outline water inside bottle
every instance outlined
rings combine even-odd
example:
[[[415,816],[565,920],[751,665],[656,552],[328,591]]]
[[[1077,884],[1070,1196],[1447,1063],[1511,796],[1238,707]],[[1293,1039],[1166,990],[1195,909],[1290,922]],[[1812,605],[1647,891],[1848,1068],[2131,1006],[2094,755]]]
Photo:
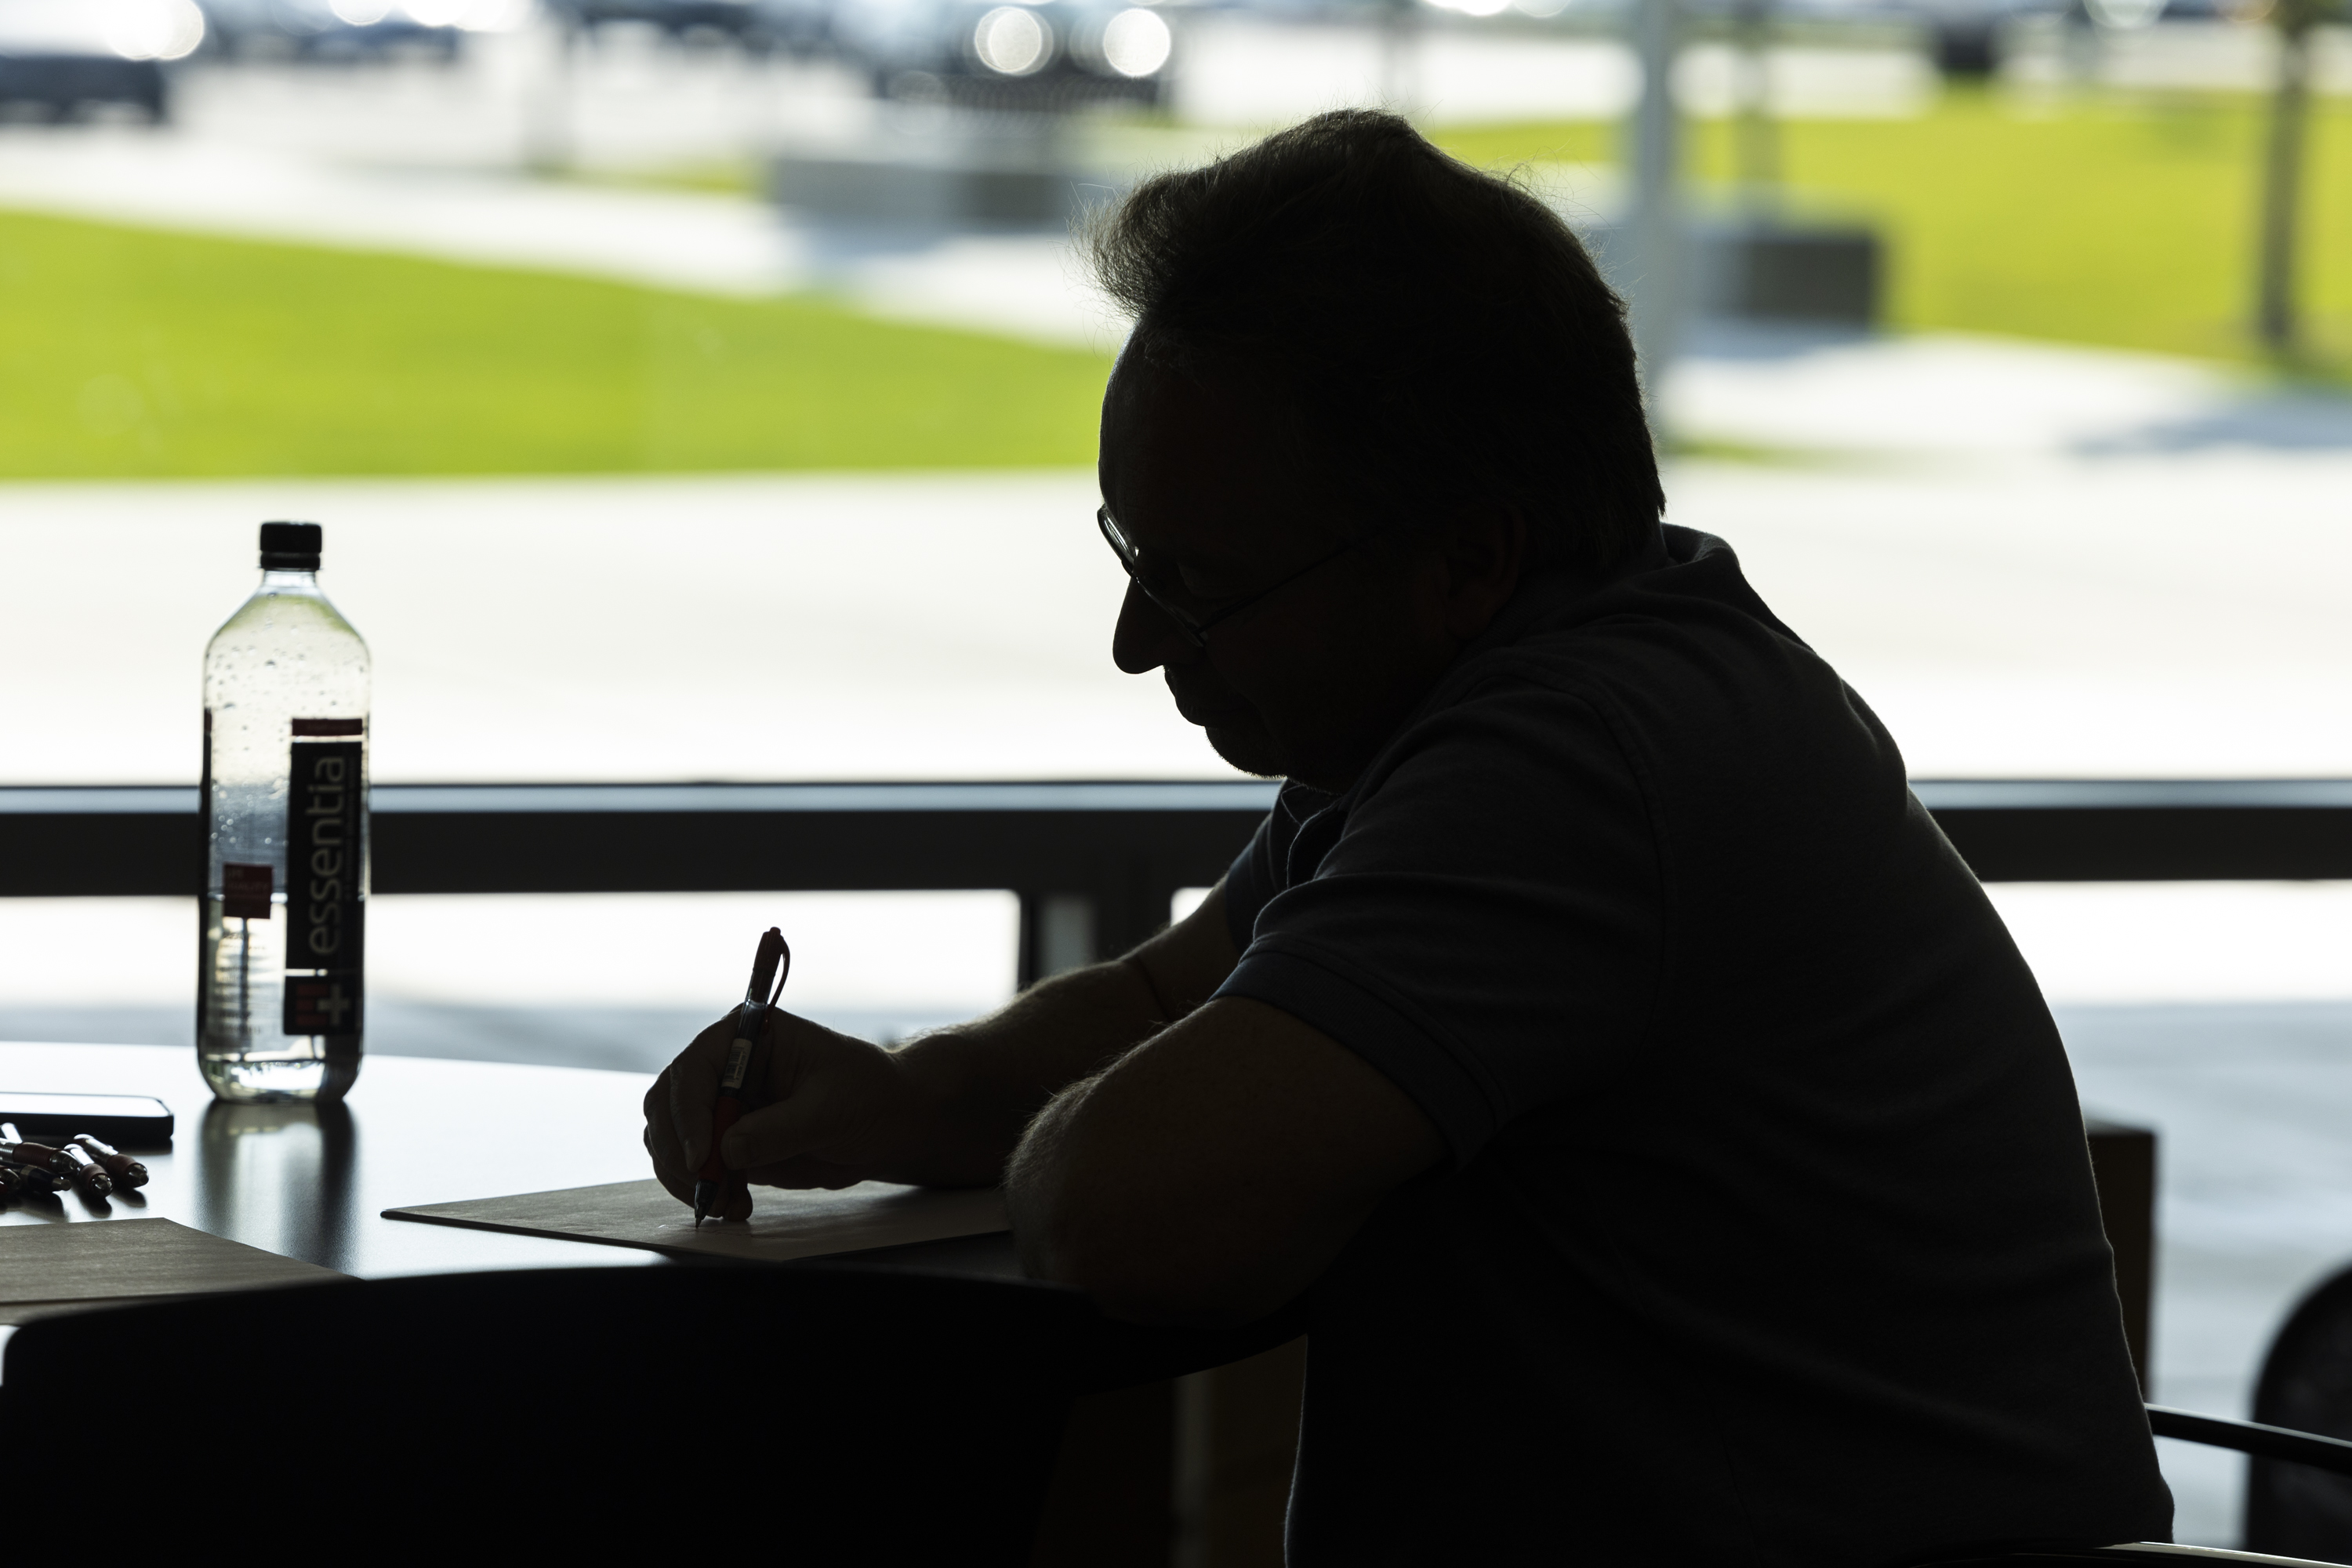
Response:
[[[311,573],[269,570],[257,594],[216,635],[205,660],[207,880],[202,909],[198,986],[198,1066],[217,1097],[242,1101],[337,1098],[357,1076],[361,1031],[358,920],[366,896],[367,859],[363,813],[336,809],[336,837],[289,846],[289,808],[299,834],[307,810],[295,773],[301,758],[330,757],[337,787],[363,801],[369,663],[365,645],[320,593]],[[320,973],[343,961],[297,955],[295,986],[320,985],[317,1002],[288,1007],[288,942],[301,922],[301,895],[328,873],[343,879],[349,896],[329,900],[350,916],[351,957],[341,979]],[[349,1030],[333,1034],[291,1032],[295,1017],[349,1020]]]
[[[226,915],[223,898],[205,899],[200,977],[205,1028],[198,1047],[200,1069],[218,1097],[236,1101],[317,1097],[328,1082],[328,1037],[288,1035],[282,1031],[284,941],[287,926],[284,894],[273,898],[272,918],[265,920]]]

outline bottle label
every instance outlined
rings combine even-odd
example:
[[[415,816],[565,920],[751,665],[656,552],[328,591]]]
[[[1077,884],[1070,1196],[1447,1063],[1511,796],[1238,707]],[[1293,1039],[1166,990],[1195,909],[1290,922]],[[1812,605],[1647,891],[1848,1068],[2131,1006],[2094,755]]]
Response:
[[[349,975],[289,976],[285,984],[283,1030],[290,1036],[353,1036],[362,1031],[362,1002],[360,979],[356,972]]]
[[[274,868],[270,866],[224,862],[223,867],[223,912],[226,917],[251,920],[271,919],[274,885]]]
[[[287,840],[289,925],[287,936],[283,1028],[289,1035],[357,1035],[362,1028],[363,926],[362,888],[363,785],[361,742],[296,740],[292,742]],[[356,733],[361,721],[295,721],[295,734],[331,724],[351,727],[330,732]]]

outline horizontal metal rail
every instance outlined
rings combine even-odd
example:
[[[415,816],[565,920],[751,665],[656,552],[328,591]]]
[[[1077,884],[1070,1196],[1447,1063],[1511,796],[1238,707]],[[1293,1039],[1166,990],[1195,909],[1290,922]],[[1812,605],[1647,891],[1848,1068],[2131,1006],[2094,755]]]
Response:
[[[1126,870],[1171,887],[1214,881],[1272,803],[1276,785],[1240,781],[1188,783],[379,785],[372,791],[373,886],[378,892],[569,892],[1057,888],[1087,889]],[[197,887],[197,792],[191,788],[0,788],[0,895],[187,894]]]
[[[372,790],[373,887],[380,893],[523,893],[1008,889],[1023,900],[1022,974],[1029,978],[1094,952],[1121,952],[1166,922],[1175,889],[1215,882],[1271,805],[1276,786],[1251,781],[732,784],[380,785]],[[193,894],[202,877],[197,791],[190,787],[0,788],[0,896]],[[1048,905],[1080,908],[1077,936],[1049,940]]]
[[[2035,781],[1918,781],[1912,786],[1977,875],[1987,881],[2270,880],[2352,878],[2352,780]]]
[[[383,892],[508,892],[1094,887],[1116,863],[1132,863],[1149,881],[1177,886],[1213,880],[1274,798],[1270,783],[1202,782],[379,785],[373,790],[375,886]],[[2352,877],[2352,780],[2076,781],[1921,781],[1913,787],[1974,869],[1987,880],[2303,879]],[[188,786],[0,787],[0,896],[184,893],[194,887],[196,790]]]
[[[374,889],[386,894],[1008,889],[1021,894],[1032,924],[1042,900],[1057,893],[1087,900],[1097,949],[1114,950],[1163,923],[1174,889],[1214,882],[1273,801],[1276,785],[1254,781],[377,785],[373,793]],[[1987,881],[2352,879],[2352,780],[1921,780],[1913,787],[1974,870]],[[187,786],[0,787],[0,897],[191,894],[199,881],[198,791]]]

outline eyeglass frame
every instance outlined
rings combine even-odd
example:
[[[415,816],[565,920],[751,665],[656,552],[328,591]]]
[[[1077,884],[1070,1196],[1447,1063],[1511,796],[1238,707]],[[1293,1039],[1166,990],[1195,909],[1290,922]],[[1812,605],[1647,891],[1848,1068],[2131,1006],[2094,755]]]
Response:
[[[1207,649],[1209,631],[1237,614],[1258,604],[1307,574],[1360,546],[1361,542],[1350,540],[1257,592],[1225,605],[1202,620],[1167,600],[1146,581],[1139,568],[1139,554],[1105,504],[1097,507],[1097,520],[1099,530],[1133,585],[1188,637],[1196,647]]]

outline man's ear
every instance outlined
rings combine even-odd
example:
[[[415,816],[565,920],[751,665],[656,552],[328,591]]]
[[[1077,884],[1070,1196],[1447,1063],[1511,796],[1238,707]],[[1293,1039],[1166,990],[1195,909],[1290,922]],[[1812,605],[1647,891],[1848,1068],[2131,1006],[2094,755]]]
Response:
[[[1446,630],[1454,637],[1465,642],[1482,634],[1513,596],[1527,568],[1531,543],[1525,512],[1514,504],[1482,501],[1464,508],[1444,533],[1441,549],[1447,571]]]

